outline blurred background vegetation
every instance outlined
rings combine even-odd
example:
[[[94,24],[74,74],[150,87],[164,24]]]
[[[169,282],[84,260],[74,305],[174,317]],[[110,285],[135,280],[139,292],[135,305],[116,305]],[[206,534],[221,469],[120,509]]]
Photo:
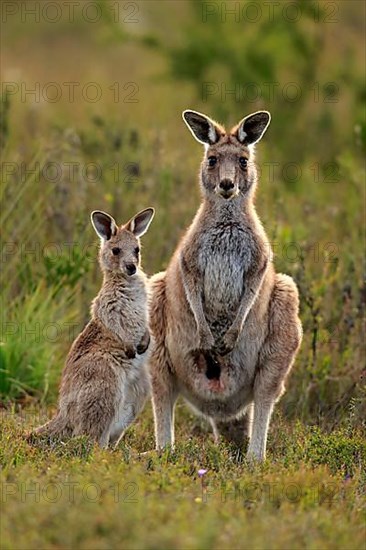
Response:
[[[24,12],[24,2],[11,2],[14,13],[3,13],[2,35],[1,184],[1,300],[0,393],[3,400],[54,402],[63,361],[72,340],[88,319],[90,301],[98,290],[102,279],[96,262],[97,240],[88,219],[91,209],[106,209],[121,223],[141,208],[153,205],[158,213],[144,241],[143,264],[149,274],[165,268],[184,228],[189,224],[200,202],[197,175],[202,152],[180,119],[183,108],[197,109],[227,125],[262,107],[272,112],[272,123],[256,154],[261,174],[256,205],[276,254],[276,268],[293,276],[300,288],[304,341],[280,408],[284,416],[318,424],[324,429],[361,427],[365,412],[364,310],[366,298],[364,282],[364,157],[366,147],[364,57],[364,6],[362,2],[316,2],[306,0],[288,3],[248,2],[157,1],[105,2],[79,2],[71,13],[60,0],[60,12],[53,7],[42,13],[42,2],[27,2],[27,8],[38,3],[39,17]]]

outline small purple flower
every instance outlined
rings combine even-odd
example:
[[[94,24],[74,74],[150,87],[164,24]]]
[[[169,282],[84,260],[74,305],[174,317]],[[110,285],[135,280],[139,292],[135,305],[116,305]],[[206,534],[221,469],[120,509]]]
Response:
[[[206,469],[199,469],[198,472],[198,476],[201,478],[206,474],[208,470]]]

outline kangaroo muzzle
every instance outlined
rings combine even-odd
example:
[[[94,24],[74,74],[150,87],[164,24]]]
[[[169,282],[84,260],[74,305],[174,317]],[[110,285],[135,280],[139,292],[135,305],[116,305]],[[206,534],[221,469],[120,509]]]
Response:
[[[226,199],[232,198],[238,194],[238,186],[230,179],[226,178],[221,180],[218,186],[217,191],[220,195]]]
[[[129,276],[131,276],[135,274],[137,270],[135,264],[127,264],[126,267],[126,271]]]

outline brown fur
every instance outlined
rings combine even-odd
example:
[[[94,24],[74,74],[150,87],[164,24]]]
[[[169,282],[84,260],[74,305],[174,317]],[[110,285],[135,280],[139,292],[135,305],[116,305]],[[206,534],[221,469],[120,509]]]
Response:
[[[91,311],[92,319],[74,342],[68,355],[62,376],[57,413],[54,418],[29,435],[32,440],[36,434],[63,438],[79,435],[88,435],[102,446],[107,446],[109,442],[117,442],[142,408],[149,394],[149,380],[146,365],[150,337],[147,325],[147,304],[146,277],[140,268],[139,245],[139,236],[145,232],[153,216],[153,209],[148,209],[136,215],[124,226],[118,227],[110,216],[101,212],[93,212],[91,221],[102,240],[100,252],[100,263],[104,276],[102,288],[93,302]]]
[[[264,460],[268,427],[274,404],[284,390],[284,382],[290,370],[301,341],[301,326],[298,316],[298,294],[296,286],[289,276],[274,273],[270,244],[254,208],[254,197],[257,177],[254,159],[254,144],[261,138],[269,123],[269,114],[263,111],[245,118],[227,135],[222,127],[199,113],[185,111],[184,118],[195,137],[206,146],[200,179],[203,201],[193,221],[174,254],[166,271],[154,277],[151,284],[151,329],[154,339],[150,363],[157,449],[174,443],[174,404],[179,393],[201,414],[205,415],[212,423],[216,437],[221,433],[237,444],[243,444],[246,432],[250,438],[248,457]]]

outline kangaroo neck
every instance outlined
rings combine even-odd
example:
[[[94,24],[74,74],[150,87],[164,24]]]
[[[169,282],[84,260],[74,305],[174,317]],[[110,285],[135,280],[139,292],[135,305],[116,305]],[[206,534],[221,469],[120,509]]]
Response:
[[[106,286],[116,287],[121,290],[131,285],[131,282],[127,280],[125,276],[124,277],[121,273],[117,273],[112,271],[104,271],[103,276],[103,286],[108,285]]]
[[[102,286],[98,294],[93,301],[91,307],[92,318],[100,322],[120,338],[123,339],[126,327],[124,323],[124,316],[132,309],[134,310],[136,304],[145,304],[146,296],[143,274],[137,274],[127,279],[120,274],[108,272],[104,272],[104,278]]]
[[[117,295],[119,301],[131,300],[140,290],[144,288],[145,276],[139,269],[136,274],[128,278],[119,273],[111,272],[104,272],[103,277],[103,284],[100,290],[99,294]]]
[[[251,219],[255,213],[253,201],[240,196],[227,200],[216,197],[205,197],[201,207],[201,213],[209,219],[233,221],[237,219],[241,220],[244,218]]]

